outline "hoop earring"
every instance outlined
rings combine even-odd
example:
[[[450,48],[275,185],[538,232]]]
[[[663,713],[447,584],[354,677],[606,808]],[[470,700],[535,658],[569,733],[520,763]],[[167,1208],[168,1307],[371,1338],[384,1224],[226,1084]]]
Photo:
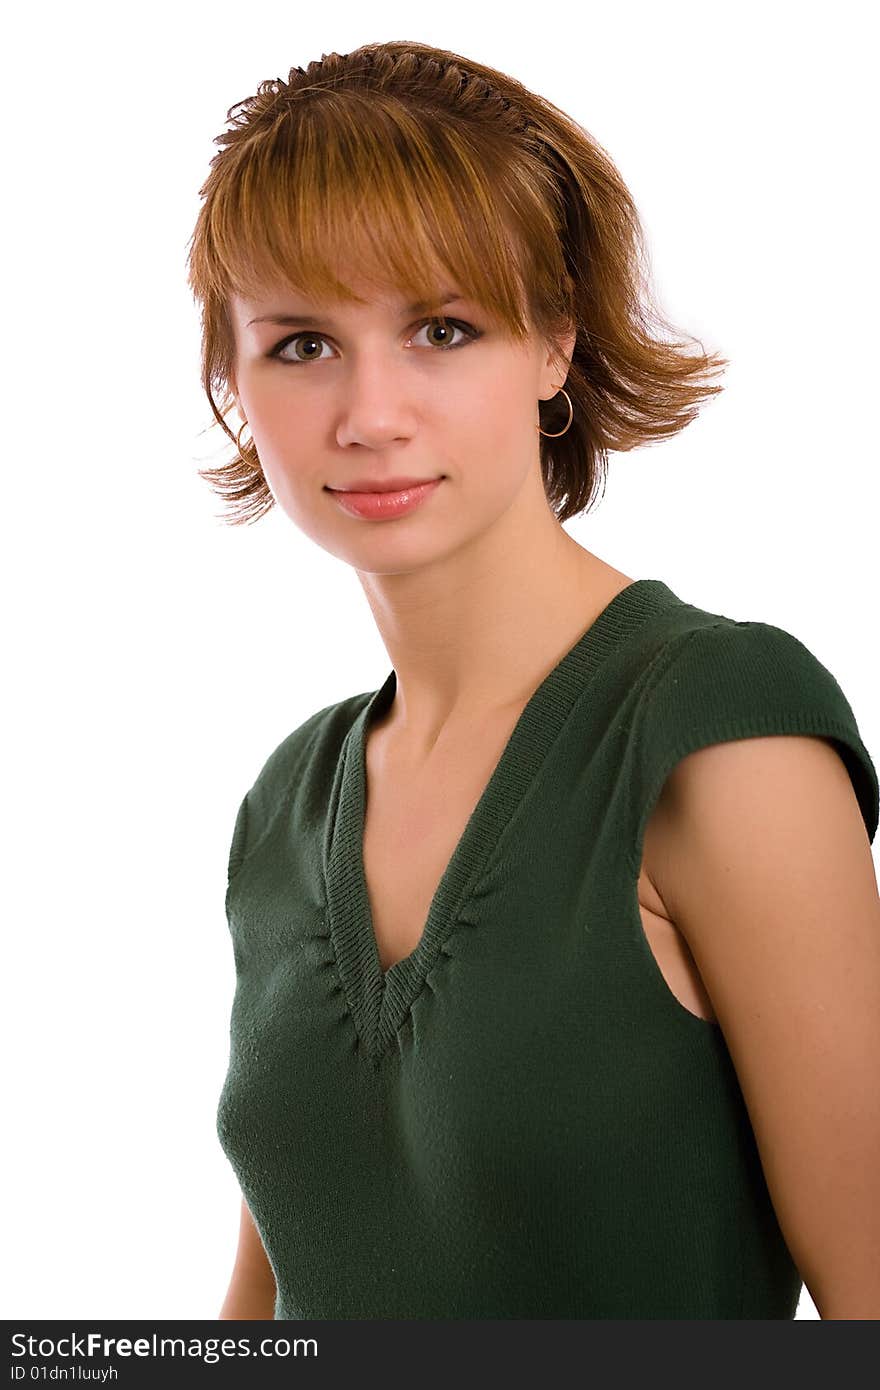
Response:
[[[566,425],[560,432],[550,433],[542,430],[540,426],[537,426],[538,432],[547,437],[559,437],[567,432],[573,420],[573,408],[571,400],[567,393],[564,389],[560,388],[560,392],[566,399],[569,409],[569,417]]]
[[[245,420],[236,435],[236,443],[239,454],[243,459],[243,452],[241,442],[241,435],[248,422]],[[249,441],[253,443],[253,440]]]

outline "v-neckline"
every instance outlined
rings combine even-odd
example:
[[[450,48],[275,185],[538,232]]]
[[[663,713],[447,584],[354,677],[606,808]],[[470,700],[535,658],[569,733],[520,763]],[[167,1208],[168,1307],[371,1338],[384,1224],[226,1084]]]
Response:
[[[378,1065],[420,991],[463,906],[516,809],[528,795],[568,715],[606,656],[650,615],[677,598],[663,581],[643,578],[621,588],[536,688],[523,708],[441,876],[415,949],[382,971],[366,881],[363,852],[366,808],[366,736],[370,723],[388,710],[396,691],[396,672],[392,669],[381,686],[368,697],[343,740],[325,836],[324,867],[329,925],[341,979],[360,1041],[373,1065]]]

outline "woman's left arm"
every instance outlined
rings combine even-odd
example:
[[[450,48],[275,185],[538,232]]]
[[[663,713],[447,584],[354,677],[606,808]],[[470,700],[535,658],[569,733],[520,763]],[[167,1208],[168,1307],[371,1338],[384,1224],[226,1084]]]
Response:
[[[880,1319],[880,901],[869,839],[848,772],[833,744],[818,736],[776,735],[712,744],[681,759],[667,779],[657,806],[657,843],[662,855],[653,865],[663,903],[688,944],[710,996],[746,1101],[774,1208],[791,1254],[822,1319]]]

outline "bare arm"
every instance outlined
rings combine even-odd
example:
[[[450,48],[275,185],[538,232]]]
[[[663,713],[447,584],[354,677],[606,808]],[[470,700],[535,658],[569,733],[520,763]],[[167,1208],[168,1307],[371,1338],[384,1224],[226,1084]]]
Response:
[[[245,1200],[242,1198],[238,1246],[232,1276],[219,1318],[235,1320],[273,1320],[274,1316],[276,1285],[273,1271]]]
[[[683,758],[669,777],[659,819],[662,836],[659,892],[689,945],[713,1003],[742,1086],[774,1207],[790,1252],[822,1319],[880,1319],[880,1091],[876,1079],[880,1054],[880,899],[866,827],[843,760],[827,740],[816,736],[781,735],[742,739],[709,746]]]

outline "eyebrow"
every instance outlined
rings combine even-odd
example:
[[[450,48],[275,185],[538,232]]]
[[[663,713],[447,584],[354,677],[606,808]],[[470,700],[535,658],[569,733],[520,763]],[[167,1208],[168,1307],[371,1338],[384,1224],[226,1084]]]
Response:
[[[289,314],[271,313],[251,319],[246,326],[266,322],[285,326],[300,325],[314,327],[333,321],[326,316],[322,318],[300,314]],[[407,314],[413,314],[425,312],[434,307],[432,301],[420,301],[410,305],[403,311]],[[453,291],[445,294],[441,302],[441,307],[465,301],[464,298]]]

